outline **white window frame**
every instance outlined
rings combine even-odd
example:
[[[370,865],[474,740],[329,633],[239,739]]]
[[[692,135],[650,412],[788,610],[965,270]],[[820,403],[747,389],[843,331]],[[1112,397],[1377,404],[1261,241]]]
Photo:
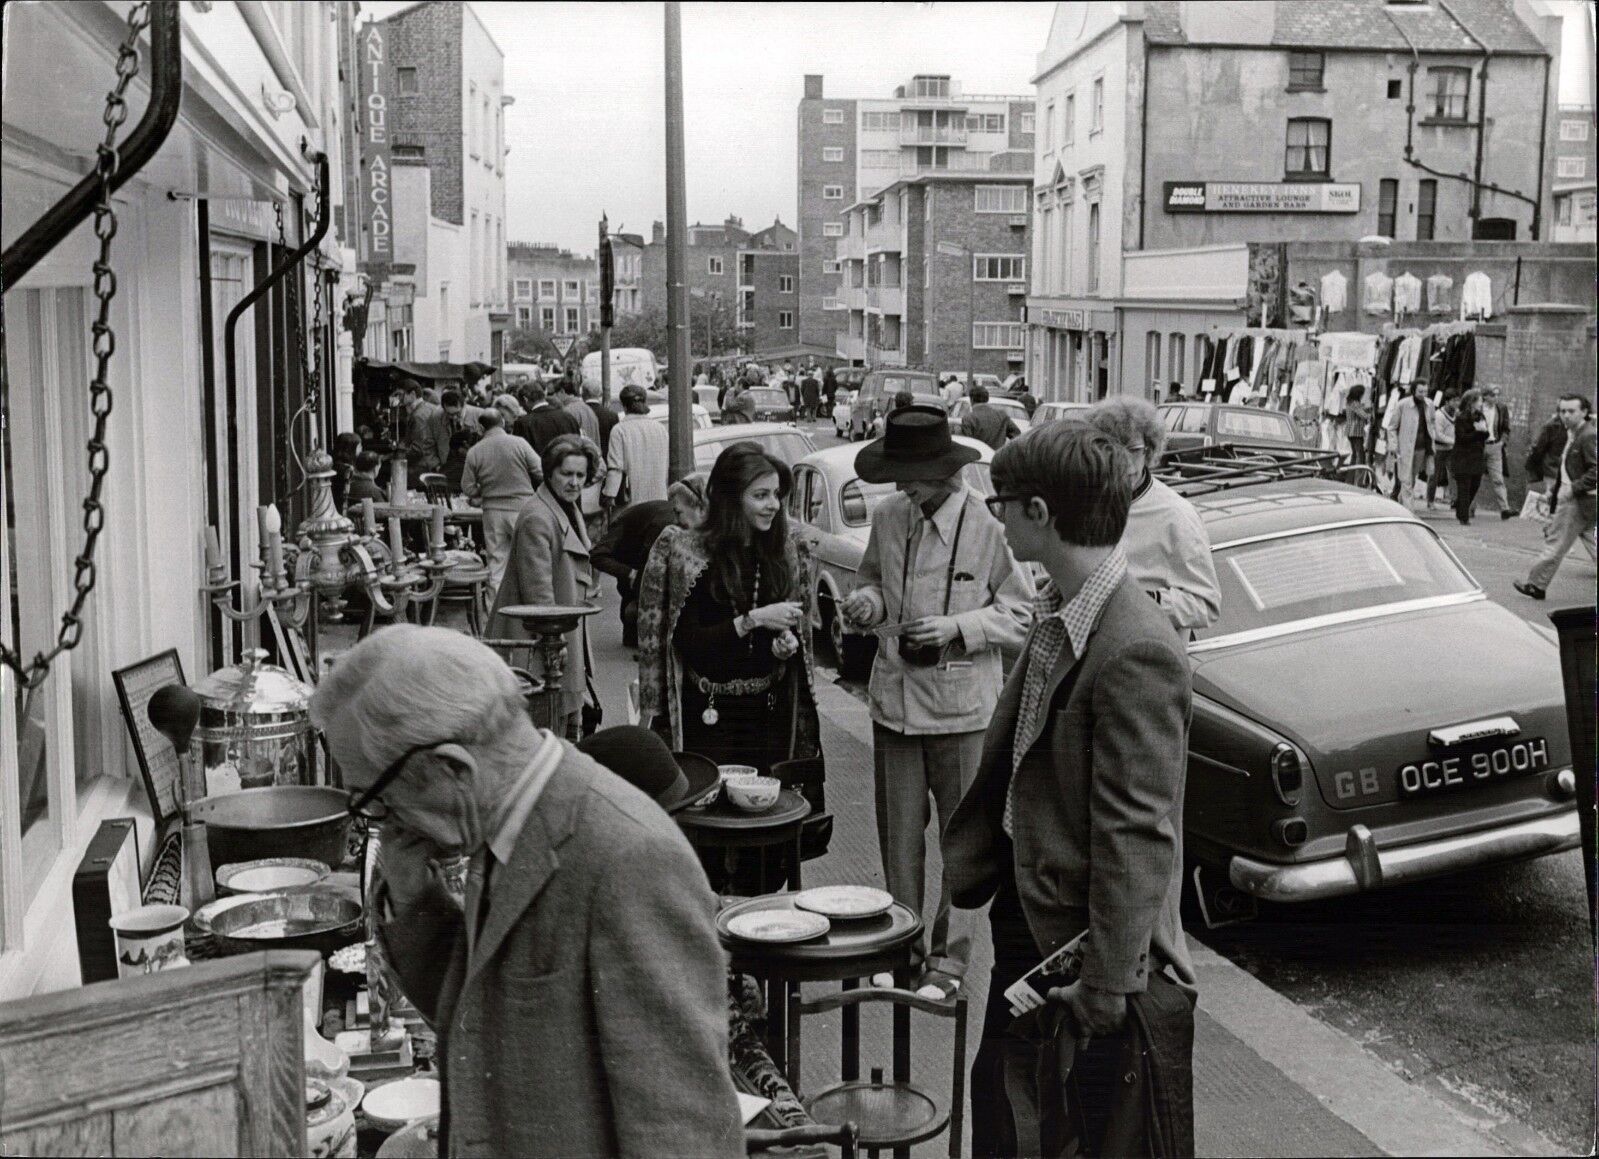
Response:
[[[1003,282],[1010,283],[1025,282],[1027,277],[1027,263],[1025,255],[1018,253],[979,253],[973,255],[972,279],[981,282]],[[995,263],[1012,263],[1015,273],[994,273]]]
[[[1075,145],[1075,130],[1076,96],[1075,89],[1070,89],[1063,96],[1063,111],[1061,141],[1062,147]]]
[[[1019,118],[1018,131],[1024,133],[1036,133],[1036,113],[1033,111],[1024,111],[1019,114]]]
[[[562,302],[572,299],[581,298],[581,283],[579,279],[562,279]]]
[[[723,276],[725,268],[723,257],[712,255],[706,257],[706,272],[707,276]]]
[[[901,113],[897,110],[863,110],[861,116],[861,131],[876,132],[897,132],[901,126]]]
[[[1025,327],[1023,323],[1013,320],[975,321],[972,327],[972,344],[974,349],[997,350],[1016,350],[1025,348]]]
[[[547,333],[556,333],[557,307],[550,305],[544,305],[539,307],[539,326]]]
[[[1104,112],[1105,82],[1103,72],[1093,79],[1091,92],[1092,94],[1090,136],[1098,135],[1104,131]]]
[[[1561,118],[1559,128],[1559,140],[1565,142],[1586,142],[1589,138],[1590,132],[1588,120],[1580,118]]]
[[[557,279],[538,279],[538,300],[542,302],[558,300],[557,295]]]
[[[564,305],[562,314],[563,334],[571,334],[578,333],[581,328],[581,308],[577,305]]]
[[[822,124],[841,125],[845,123],[845,114],[843,108],[824,108],[822,116]]]
[[[838,274],[842,272],[842,262],[837,259],[824,259],[822,262],[822,272],[825,274]]]
[[[1579,179],[1586,176],[1586,158],[1582,156],[1565,156],[1556,158],[1557,168],[1557,177],[1564,179]]]
[[[824,222],[822,227],[823,237],[833,237],[835,238],[844,236],[844,224],[841,222]]]
[[[1028,190],[1026,185],[975,185],[974,190],[974,212],[981,214],[995,214],[1014,215],[1027,213]],[[1003,195],[1008,199],[1009,203],[996,207],[992,203]],[[988,208],[984,206],[985,194],[990,202]]]
[[[779,275],[778,280],[778,293],[795,293],[795,277],[792,275]]]
[[[479,112],[478,91],[475,82],[469,82],[468,107],[468,144],[469,154],[472,159],[480,158],[479,139]]]
[[[841,185],[829,184],[822,187],[822,198],[825,200],[842,200],[844,196],[844,187]]]
[[[779,329],[786,330],[790,330],[794,329],[794,311],[779,310],[777,317],[778,319],[777,324]]]
[[[516,317],[516,324],[519,326],[531,326],[533,319],[533,306],[519,303],[515,305]]]
[[[822,161],[830,163],[839,163],[844,161],[844,148],[841,146],[824,146],[822,150]]]
[[[527,301],[532,300],[533,292],[533,278],[515,278],[514,283],[514,296],[519,301]]]

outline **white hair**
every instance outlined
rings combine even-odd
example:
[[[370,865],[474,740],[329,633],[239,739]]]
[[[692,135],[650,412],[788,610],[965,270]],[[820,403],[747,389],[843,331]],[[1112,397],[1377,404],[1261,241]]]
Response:
[[[341,761],[359,760],[374,775],[413,747],[450,741],[463,745],[497,774],[505,761],[524,762],[533,742],[532,727],[517,679],[498,655],[471,637],[449,629],[399,624],[377,631],[343,655],[322,679],[309,706],[313,725],[326,732],[332,724],[340,737]]]

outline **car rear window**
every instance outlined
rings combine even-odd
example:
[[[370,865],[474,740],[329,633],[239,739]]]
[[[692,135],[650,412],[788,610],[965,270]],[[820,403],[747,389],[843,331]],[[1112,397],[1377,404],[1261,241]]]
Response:
[[[1222,603],[1220,619],[1200,636],[1215,637],[1334,614],[1433,597],[1471,593],[1478,589],[1470,577],[1448,554],[1428,528],[1402,523],[1381,523],[1311,532],[1218,549],[1214,558]]]
[[[1263,412],[1224,410],[1217,417],[1217,434],[1219,438],[1238,437],[1280,441],[1290,443],[1295,441],[1294,429],[1290,420],[1282,416]]]
[[[745,392],[753,397],[757,406],[771,408],[780,407],[785,408],[790,405],[788,397],[784,391],[776,389],[753,389]]]
[[[895,493],[896,485],[891,483],[867,483],[857,478],[845,484],[840,490],[840,514],[844,525],[856,527],[866,526],[870,523],[872,515],[887,497]],[[986,462],[969,463],[963,468],[961,477],[967,488],[984,497],[994,494],[990,473],[990,464]]]

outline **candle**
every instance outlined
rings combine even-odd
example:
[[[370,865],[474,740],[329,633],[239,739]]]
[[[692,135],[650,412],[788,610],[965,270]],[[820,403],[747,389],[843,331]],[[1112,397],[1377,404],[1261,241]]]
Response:
[[[267,562],[266,579],[270,588],[276,588],[285,582],[283,547],[282,533],[274,529],[268,536],[266,544]]]
[[[390,517],[388,521],[389,544],[390,552],[394,564],[397,568],[404,559],[404,554],[401,533],[401,521],[396,517]]]
[[[369,497],[361,501],[362,520],[365,533],[369,535],[376,535],[378,531],[377,519],[376,519],[373,500]]]
[[[430,546],[434,553],[443,551],[444,541],[445,511],[443,505],[434,505],[431,509]]]
[[[213,526],[208,526],[205,535],[205,561],[208,572],[222,567],[222,563],[219,539],[217,529]]]

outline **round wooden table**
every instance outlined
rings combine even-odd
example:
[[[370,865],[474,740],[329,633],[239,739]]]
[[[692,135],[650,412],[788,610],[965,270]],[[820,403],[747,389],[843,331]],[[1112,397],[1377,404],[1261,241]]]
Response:
[[[861,979],[883,971],[894,974],[896,987],[905,988],[910,984],[911,949],[924,928],[920,917],[897,901],[885,913],[861,920],[833,920],[830,931],[823,937],[795,943],[765,943],[740,938],[728,932],[728,922],[741,914],[769,910],[794,910],[794,893],[779,893],[752,898],[729,905],[717,915],[719,940],[730,953],[732,968],[768,983],[768,1049],[796,1092],[800,1091],[800,1018],[790,1015],[790,994],[796,996],[801,982],[840,981],[845,991],[857,988]],[[858,1079],[859,1006],[842,1009],[841,1070],[844,1081]],[[910,1009],[896,1005],[891,1016],[895,1056],[909,1051]]]
[[[788,875],[789,884],[796,890],[801,888],[801,836],[803,823],[812,811],[812,806],[799,792],[784,788],[772,808],[759,813],[746,813],[729,804],[720,793],[712,805],[699,809],[690,808],[677,813],[674,818],[696,850],[724,850],[731,861],[738,850],[788,846],[793,865]],[[767,889],[765,860],[763,856],[760,868],[759,889]]]

